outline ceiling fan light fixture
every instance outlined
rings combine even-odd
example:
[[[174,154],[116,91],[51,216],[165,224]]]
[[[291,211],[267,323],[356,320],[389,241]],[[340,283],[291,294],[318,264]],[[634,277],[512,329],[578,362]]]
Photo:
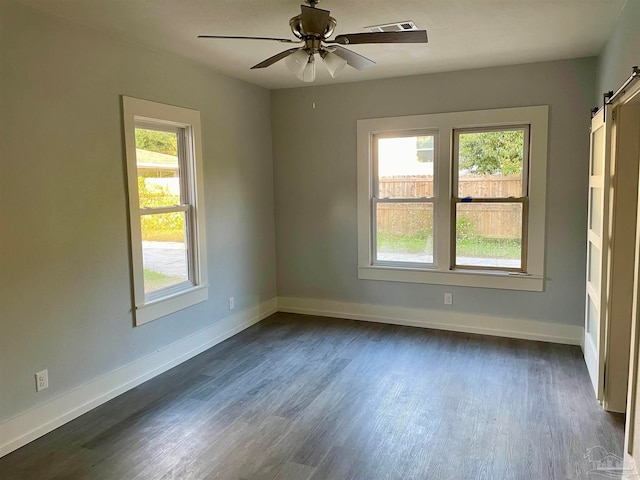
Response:
[[[298,76],[300,76],[309,62],[309,54],[303,49],[299,49],[298,51],[289,56],[285,59],[285,63],[288,69],[293,73]]]
[[[307,63],[302,72],[298,74],[298,78],[304,82],[309,83],[314,81],[316,76],[315,61],[313,54],[309,54]]]
[[[332,52],[324,51],[320,54],[324,62],[324,63],[332,78],[336,78],[344,68],[347,64],[347,60],[344,59]]]

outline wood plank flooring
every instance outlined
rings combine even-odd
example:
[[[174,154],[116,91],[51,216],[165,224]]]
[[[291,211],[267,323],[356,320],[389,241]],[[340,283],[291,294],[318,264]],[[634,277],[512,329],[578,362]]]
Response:
[[[192,480],[356,480],[408,479],[463,480],[477,479],[520,480],[588,479],[592,465],[584,457],[589,447],[599,446],[619,456],[623,448],[623,417],[604,412],[595,400],[579,347],[343,320],[278,313],[183,364],[122,395],[0,460],[0,479]]]

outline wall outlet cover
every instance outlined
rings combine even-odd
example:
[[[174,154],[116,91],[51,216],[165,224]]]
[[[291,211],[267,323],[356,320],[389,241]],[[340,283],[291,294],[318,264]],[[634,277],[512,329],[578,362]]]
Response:
[[[445,293],[444,296],[444,304],[447,305],[452,305],[453,301],[453,297],[452,293]]]
[[[36,380],[36,391],[38,392],[47,388],[48,388],[49,384],[48,379],[48,371],[46,368],[45,370],[38,372],[35,374]]]

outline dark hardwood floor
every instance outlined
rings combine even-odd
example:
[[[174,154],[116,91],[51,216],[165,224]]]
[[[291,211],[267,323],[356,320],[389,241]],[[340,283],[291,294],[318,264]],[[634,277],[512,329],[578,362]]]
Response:
[[[623,417],[604,412],[595,400],[579,347],[279,313],[183,364],[122,395],[0,460],[0,479],[88,479],[167,480],[171,479],[320,480],[360,479],[511,480],[591,479],[592,464],[584,457],[590,447],[599,446],[619,456],[623,448]]]

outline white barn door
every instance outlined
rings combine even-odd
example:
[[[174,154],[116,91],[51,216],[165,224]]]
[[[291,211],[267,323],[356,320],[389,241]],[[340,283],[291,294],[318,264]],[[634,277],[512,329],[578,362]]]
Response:
[[[610,127],[610,108],[599,110],[592,120],[591,131],[589,174],[587,264],[584,353],[586,363],[598,400],[603,401],[604,391],[605,337],[607,316],[606,312],[607,304],[606,293],[608,245],[609,209]]]

